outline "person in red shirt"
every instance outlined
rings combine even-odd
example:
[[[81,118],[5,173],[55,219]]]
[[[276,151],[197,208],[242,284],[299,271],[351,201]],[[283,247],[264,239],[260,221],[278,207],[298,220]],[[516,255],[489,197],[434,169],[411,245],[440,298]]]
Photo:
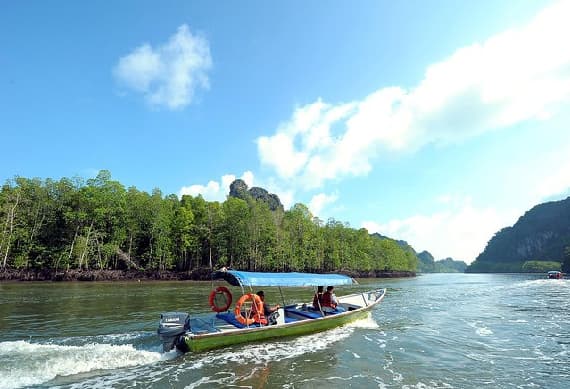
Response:
[[[344,312],[345,310],[343,307],[339,306],[339,303],[334,292],[334,286],[327,286],[327,290],[326,291],[323,295],[321,306],[324,308],[329,308],[325,310],[331,312],[331,309],[336,312]]]

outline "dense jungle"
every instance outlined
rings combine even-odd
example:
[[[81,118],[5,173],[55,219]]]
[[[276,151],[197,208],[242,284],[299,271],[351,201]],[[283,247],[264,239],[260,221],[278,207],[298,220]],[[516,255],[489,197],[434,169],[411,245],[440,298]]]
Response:
[[[109,171],[103,170],[93,179],[71,178],[47,179],[15,177],[4,184],[0,192],[0,270],[5,273],[40,272],[56,275],[73,272],[112,271],[116,270],[157,274],[171,272],[189,274],[223,266],[254,271],[300,271],[321,272],[340,271],[362,275],[396,272],[412,273],[417,269],[418,260],[413,249],[399,244],[392,239],[370,235],[366,229],[355,229],[335,218],[324,221],[312,215],[307,206],[299,203],[284,211],[278,197],[260,188],[248,188],[242,180],[233,181],[229,197],[224,202],[208,201],[199,196],[164,194],[156,188],[150,194],[133,187],[126,188],[119,182],[112,179]]]

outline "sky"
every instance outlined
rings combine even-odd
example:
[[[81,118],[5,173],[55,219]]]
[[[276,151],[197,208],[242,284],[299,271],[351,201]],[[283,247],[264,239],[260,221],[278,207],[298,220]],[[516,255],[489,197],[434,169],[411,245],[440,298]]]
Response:
[[[509,226],[535,204],[567,197],[570,191],[570,1],[486,0],[474,2],[436,0],[332,2],[198,1],[161,1],[81,2],[59,0],[4,2],[0,7],[0,183],[18,176],[30,178],[94,177],[102,168],[110,171],[114,180],[150,193],[156,187],[166,194],[200,194],[209,201],[224,201],[234,178],[278,194],[286,209],[299,202],[307,205],[313,215],[325,221],[330,218],[409,242],[417,252],[427,250],[437,259],[449,257],[471,263],[498,229]]]

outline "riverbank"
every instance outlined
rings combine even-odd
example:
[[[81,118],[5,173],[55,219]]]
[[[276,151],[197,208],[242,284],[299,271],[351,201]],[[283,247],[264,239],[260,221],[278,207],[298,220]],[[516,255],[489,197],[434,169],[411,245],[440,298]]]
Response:
[[[15,282],[48,281],[62,282],[79,281],[129,281],[152,280],[198,280],[206,281],[211,280],[211,269],[197,269],[190,271],[179,272],[173,271],[166,271],[116,270],[80,270],[56,271],[47,269],[43,270],[25,270],[5,269],[0,272],[0,282],[11,281]],[[390,278],[413,277],[417,276],[415,272],[395,271],[358,271],[342,272],[338,272],[355,278]]]

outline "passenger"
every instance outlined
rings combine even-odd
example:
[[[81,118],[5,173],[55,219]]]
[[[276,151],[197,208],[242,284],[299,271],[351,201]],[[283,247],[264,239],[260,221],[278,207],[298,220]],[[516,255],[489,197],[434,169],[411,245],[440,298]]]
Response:
[[[338,299],[334,293],[334,286],[327,286],[327,291],[323,295],[321,304],[323,308],[327,308],[323,311],[330,312],[332,311],[337,312],[345,312],[345,309],[339,305]]]
[[[257,294],[261,299],[262,303],[263,301],[264,313],[267,317],[268,316],[272,313],[276,311],[281,307],[279,306],[281,305],[277,304],[272,307],[267,303],[265,301],[264,296],[264,292],[262,291],[258,291]]]
[[[318,286],[317,291],[314,296],[312,305],[313,305],[314,310],[321,311],[324,286]]]

